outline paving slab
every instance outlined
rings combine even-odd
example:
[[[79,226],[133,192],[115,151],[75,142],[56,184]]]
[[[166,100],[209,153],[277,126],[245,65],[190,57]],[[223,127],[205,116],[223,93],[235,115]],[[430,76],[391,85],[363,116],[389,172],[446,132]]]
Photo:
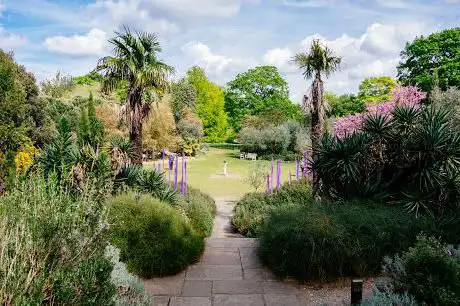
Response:
[[[158,277],[150,279],[142,279],[141,281],[144,286],[146,292],[153,296],[171,296],[180,295],[181,293],[185,277],[185,272],[182,272],[176,275],[164,277]]]
[[[186,280],[242,280],[243,278],[242,273],[242,269],[240,265],[196,265],[189,267],[186,276]]]
[[[215,250],[210,249],[212,250],[207,250],[203,255],[199,263],[197,264],[204,265],[241,265],[240,256],[238,252],[215,251]]]
[[[214,294],[259,294],[264,293],[264,287],[262,281],[248,280],[225,280],[223,281],[213,281],[212,292]]]
[[[185,280],[181,296],[188,297],[211,297],[212,281],[191,280]]]
[[[206,239],[206,246],[211,247],[239,247],[237,248],[244,247],[257,247],[258,245],[258,240],[254,238],[230,238],[211,237]]]
[[[170,302],[169,306],[210,306],[212,305],[211,300],[211,298],[207,297],[172,297],[170,301]]]
[[[264,306],[264,300],[262,295],[258,295],[252,294],[254,295],[214,295],[213,298],[213,306]]]
[[[241,247],[243,248],[239,248],[240,252],[241,261],[243,269],[249,269],[262,268],[263,266],[258,257],[257,249],[252,247],[251,248],[245,247]]]
[[[154,296],[153,301],[155,306],[169,306],[170,297],[168,296]]]

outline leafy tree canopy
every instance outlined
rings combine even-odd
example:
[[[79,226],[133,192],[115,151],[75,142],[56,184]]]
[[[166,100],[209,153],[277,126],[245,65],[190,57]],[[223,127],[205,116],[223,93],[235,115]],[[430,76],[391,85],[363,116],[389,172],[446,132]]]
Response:
[[[186,81],[190,83],[195,89],[196,93],[196,110],[199,117],[203,122],[205,141],[210,142],[222,142],[227,140],[228,134],[228,130],[227,115],[224,108],[224,93],[222,89],[208,79],[203,69],[199,67],[195,66],[188,71],[186,77]]]
[[[335,117],[340,117],[351,114],[362,112],[364,109],[364,103],[356,96],[352,94],[337,95],[331,92],[326,92],[324,96],[326,101],[330,104],[330,114]]]
[[[444,90],[451,86],[460,87],[460,28],[454,28],[431,34],[427,37],[421,36],[415,39],[413,42],[407,43],[405,48],[401,54],[402,59],[398,67],[398,77],[401,83],[405,85],[416,85],[424,91],[429,92],[433,84],[433,76],[436,69],[438,73],[440,87]]]
[[[15,63],[13,56],[0,50],[0,152],[16,151],[23,144],[29,142],[39,146],[52,137],[52,123],[49,117],[46,113],[45,100],[38,96],[38,88],[33,75],[26,71],[24,67]]]
[[[175,121],[178,122],[181,118],[182,113],[184,109],[188,109],[195,110],[196,105],[196,92],[194,87],[188,82],[184,79],[182,79],[177,82],[172,83],[171,88],[171,95],[172,97],[171,102],[171,106],[173,113]]]
[[[390,77],[386,76],[382,76],[380,77],[373,77],[363,80],[359,87],[358,98],[361,104],[377,102],[389,101],[391,92],[397,84],[396,80]]]
[[[235,131],[239,131],[242,127],[242,122],[245,115],[257,115],[266,111],[276,109],[281,111],[286,115],[288,119],[293,119],[297,116],[298,108],[290,101],[289,96],[288,84],[282,77],[276,67],[270,66],[261,66],[248,70],[248,71],[237,75],[235,79],[228,83],[225,93],[225,109],[229,116],[230,122]]]

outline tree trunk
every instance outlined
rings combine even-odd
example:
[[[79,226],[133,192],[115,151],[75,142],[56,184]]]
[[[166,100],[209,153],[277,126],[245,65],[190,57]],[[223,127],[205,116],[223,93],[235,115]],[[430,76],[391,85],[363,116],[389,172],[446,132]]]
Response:
[[[323,93],[323,83],[321,77],[319,73],[317,73],[313,82],[312,87],[312,103],[311,126],[312,154],[313,163],[315,163],[318,149],[322,136],[324,132],[324,123],[325,119],[324,116]],[[315,195],[318,191],[320,186],[319,178],[313,168],[312,174],[313,176],[313,185]]]
[[[130,110],[130,139],[133,150],[133,154],[132,161],[134,165],[142,165],[143,161],[143,150],[142,141],[143,143],[142,134],[143,121],[142,106],[142,90],[138,88],[135,88],[130,90],[128,97],[128,101]]]

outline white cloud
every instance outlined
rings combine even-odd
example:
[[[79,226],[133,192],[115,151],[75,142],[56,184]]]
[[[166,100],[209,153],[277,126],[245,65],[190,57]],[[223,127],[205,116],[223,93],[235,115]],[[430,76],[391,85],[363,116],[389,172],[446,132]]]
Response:
[[[26,41],[24,37],[10,33],[6,30],[4,28],[0,27],[0,48],[6,50],[4,51],[9,51],[14,50],[19,47],[23,45]]]
[[[95,27],[106,29],[109,31],[118,28],[122,25],[127,24],[137,28],[166,35],[176,33],[180,31],[180,27],[175,23],[163,17],[153,15],[154,2],[150,2],[141,0],[97,0],[96,2],[88,6],[88,14],[93,17],[89,22]]]
[[[47,37],[44,44],[48,50],[53,52],[76,56],[104,55],[107,50],[107,36],[105,32],[99,29],[92,29],[85,35],[61,36]]]
[[[334,74],[326,83],[327,88],[339,92],[354,92],[362,80],[368,77],[386,75],[394,76],[396,72],[396,67],[399,60],[399,53],[404,47],[406,41],[411,40],[416,36],[427,32],[427,27],[417,22],[403,22],[405,23],[385,24],[375,23],[367,27],[366,31],[362,35],[352,36],[345,34],[333,39],[328,39],[319,34],[315,34],[308,36],[298,45],[294,45],[289,48],[276,48],[268,50],[264,56],[264,62],[276,66],[282,71],[288,73],[288,79],[291,86],[292,92],[297,91],[307,84],[301,77],[300,71],[292,67],[289,62],[292,54],[302,51],[308,50],[313,40],[318,39],[330,48],[338,55],[342,57],[342,62],[340,71]]]
[[[370,26],[362,37],[362,42],[361,49],[370,53],[383,54],[393,54],[399,52],[406,41],[413,38],[418,34],[423,33],[424,26],[418,23],[410,23],[407,22],[394,25],[384,25],[377,23]]]
[[[296,67],[290,63],[294,54],[293,53],[289,48],[275,48],[267,51],[263,57],[263,60],[265,64],[278,67],[281,71],[286,72],[292,72]]]
[[[208,46],[200,42],[191,41],[182,46],[181,49],[183,53],[190,57],[195,62],[192,64],[202,66],[205,70],[207,72],[213,76],[218,78],[231,71],[236,71],[244,67],[247,68],[248,62],[238,58],[234,58],[227,56],[213,53]]]

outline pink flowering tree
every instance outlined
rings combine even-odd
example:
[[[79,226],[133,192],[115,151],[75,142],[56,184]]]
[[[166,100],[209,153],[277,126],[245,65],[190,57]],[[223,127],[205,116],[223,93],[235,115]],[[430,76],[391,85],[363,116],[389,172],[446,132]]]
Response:
[[[333,126],[333,132],[334,136],[341,138],[354,133],[357,131],[361,130],[366,119],[371,115],[378,115],[387,117],[391,117],[392,112],[397,105],[405,107],[413,107],[419,105],[422,100],[426,98],[426,93],[421,91],[417,87],[409,86],[405,87],[401,86],[394,89],[391,93],[391,97],[390,101],[381,103],[372,103],[366,105],[366,111],[362,113],[345,116],[336,120]]]

